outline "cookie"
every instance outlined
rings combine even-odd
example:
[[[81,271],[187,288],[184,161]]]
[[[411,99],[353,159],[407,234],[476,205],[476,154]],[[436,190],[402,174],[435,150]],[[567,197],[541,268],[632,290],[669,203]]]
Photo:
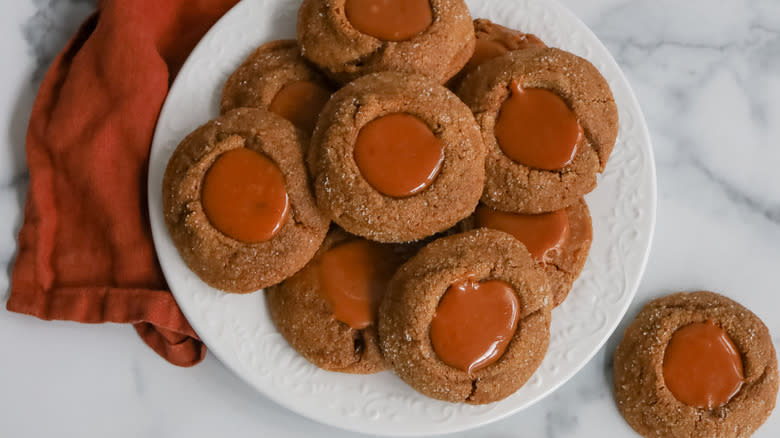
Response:
[[[366,74],[385,71],[424,74],[443,84],[458,72],[466,64],[474,50],[475,38],[469,10],[463,0],[400,0],[393,2],[381,0],[304,0],[299,10],[297,32],[303,56],[322,69],[332,78],[342,84]]]
[[[169,233],[182,258],[191,270],[212,287],[228,292],[243,293],[250,292],[278,283],[301,269],[317,251],[327,232],[329,221],[317,208],[311,192],[302,154],[302,134],[289,122],[276,115],[261,109],[241,108],[232,111],[203,125],[185,138],[174,152],[168,164],[163,181],[163,211]]]
[[[329,98],[334,88],[332,84],[300,55],[296,40],[280,40],[270,42],[260,46],[244,60],[242,64],[231,74],[224,86],[220,107],[223,114],[233,109],[242,107],[263,108],[282,116],[290,121],[298,128],[309,134],[313,131],[319,113]]]
[[[386,72],[365,76],[347,85],[335,93],[324,109],[312,138],[309,160],[318,205],[323,212],[346,231],[373,240],[384,242],[405,242],[418,240],[446,230],[471,214],[478,203],[484,182],[484,148],[479,130],[469,109],[449,90],[423,76]]]
[[[614,363],[615,395],[619,410],[628,423],[641,435],[647,437],[748,437],[769,417],[775,405],[778,389],[778,368],[776,354],[768,329],[757,316],[733,300],[711,292],[695,292],[674,294],[649,302],[626,330],[622,341],[616,350]]]
[[[560,305],[567,297],[575,280],[579,277],[587,259],[593,236],[592,221],[585,199],[581,199],[571,206],[554,212],[532,215],[502,212],[480,204],[474,215],[463,222],[462,228],[466,230],[481,227],[496,229],[511,234],[523,243],[536,261],[545,271],[552,291],[554,307]]]
[[[481,64],[479,68],[467,75],[458,89],[458,95],[470,106],[480,126],[487,151],[486,166],[486,181],[482,202],[498,210],[522,213],[542,213],[565,208],[595,188],[598,173],[603,171],[616,140],[618,129],[617,108],[608,84],[595,67],[586,60],[564,51],[552,48],[535,48],[510,52]]]
[[[510,235],[496,230],[480,229],[435,240],[401,267],[392,278],[379,312],[378,326],[381,351],[398,376],[422,394],[444,401],[483,404],[503,399],[524,385],[540,364],[547,350],[552,306],[552,296],[544,274],[521,243]]]
[[[266,299],[271,318],[279,331],[292,347],[313,364],[325,370],[359,374],[375,373],[387,368],[379,350],[375,321],[376,309],[383,295],[390,278],[403,259],[403,253],[396,246],[371,242],[348,234],[335,227],[327,236],[322,246],[309,264],[289,279],[266,290]]]
[[[536,36],[502,26],[485,19],[475,19],[473,23],[476,39],[474,52],[466,65],[447,85],[452,89],[456,89],[463,77],[485,62],[508,52],[522,49],[547,47],[543,41]]]

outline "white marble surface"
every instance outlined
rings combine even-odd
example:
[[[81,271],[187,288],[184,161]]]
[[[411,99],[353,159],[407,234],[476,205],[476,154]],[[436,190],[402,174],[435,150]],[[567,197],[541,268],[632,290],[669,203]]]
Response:
[[[780,266],[780,95],[780,5],[777,0],[687,0],[564,0],[610,48],[632,83],[645,112],[655,144],[659,186],[658,226],[648,269],[628,318],[633,317],[648,299],[679,290],[710,289],[737,299],[758,314],[768,326],[780,346],[780,290],[775,276]],[[300,437],[307,436],[334,437],[357,436],[317,424],[282,409],[240,382],[212,356],[192,370],[169,366],[144,345],[130,327],[113,325],[94,326],[42,321],[0,310],[0,436],[27,437],[58,436],[183,437],[215,435]],[[6,299],[26,186],[23,141],[32,100],[43,71],[77,26],[94,7],[95,0],[1,0],[0,26],[5,30],[0,52],[6,63],[0,74],[0,117],[4,121],[0,138],[0,266],[0,301]],[[523,412],[493,424],[454,437],[574,437],[635,436],[619,415],[612,398],[610,358],[625,322],[604,348],[577,376],[544,401]],[[775,413],[757,433],[759,437],[780,437],[780,414]]]

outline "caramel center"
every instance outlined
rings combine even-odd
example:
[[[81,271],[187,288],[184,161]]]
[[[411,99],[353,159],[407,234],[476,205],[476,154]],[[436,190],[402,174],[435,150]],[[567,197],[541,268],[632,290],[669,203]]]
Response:
[[[440,171],[444,158],[444,143],[438,139],[426,124],[415,116],[402,113],[394,113],[371,121],[360,130],[355,144],[354,157],[361,174],[370,185],[383,194],[394,197],[405,197],[419,193],[433,182]]]
[[[512,287],[506,282],[495,280],[476,282],[470,279],[450,285],[440,301],[430,327],[430,337],[435,353],[444,363],[470,374],[486,367],[498,360],[506,350],[516,330],[519,317],[519,302]]]
[[[568,237],[569,233],[569,217],[566,209],[544,214],[519,214],[502,212],[480,204],[476,211],[475,216],[477,226],[499,230],[511,234],[525,245],[536,261],[543,262],[548,261],[550,253],[560,249]]]
[[[313,131],[318,117],[322,109],[329,99],[331,94],[329,90],[322,86],[314,82],[308,81],[297,81],[286,85],[276,94],[269,107],[270,111],[275,113],[290,121],[298,128],[308,133]]]
[[[433,14],[429,0],[346,0],[345,11],[348,21],[360,32],[372,36],[384,41],[405,41],[421,33],[433,23]]]
[[[744,380],[742,360],[738,351],[726,332],[712,321],[708,320],[704,322],[691,323],[679,329],[673,334],[664,354],[663,373],[666,386],[679,401],[693,407],[711,409],[725,405],[741,388]]]
[[[377,309],[394,269],[394,265],[390,262],[392,258],[388,248],[375,243],[360,239],[340,244],[324,253],[320,263],[320,289],[324,297],[331,305],[335,319],[347,324],[354,329],[363,329],[374,323]]]
[[[524,89],[514,80],[510,87],[511,95],[502,105],[496,122],[495,133],[498,143],[504,154],[514,161],[532,168],[547,170],[558,170],[570,164],[575,157],[580,139],[583,133],[576,116],[562,99],[553,92],[543,89]]]
[[[289,213],[289,198],[285,188],[284,177],[274,163],[263,155],[243,147],[238,147],[220,155],[206,174],[202,188],[202,203],[205,214],[213,226],[229,237],[247,243],[255,243],[269,240],[281,229]],[[234,135],[225,141],[235,141],[243,143],[243,139]]]

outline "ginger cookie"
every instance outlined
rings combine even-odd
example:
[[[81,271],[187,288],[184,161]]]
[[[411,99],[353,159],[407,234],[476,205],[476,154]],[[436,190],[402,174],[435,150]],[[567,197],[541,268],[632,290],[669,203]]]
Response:
[[[608,84],[595,67],[586,60],[564,51],[552,48],[533,48],[510,52],[486,62],[466,76],[458,89],[458,95],[470,106],[481,129],[487,150],[486,179],[482,202],[498,210],[521,213],[542,213],[566,208],[595,188],[598,173],[603,171],[616,140],[618,129],[618,112]]]
[[[423,76],[386,72],[365,76],[347,85],[334,94],[324,109],[313,135],[308,159],[318,205],[323,212],[348,232],[381,242],[408,242],[422,239],[452,227],[473,212],[481,196],[484,183],[484,149],[479,129],[470,111],[451,91]]]
[[[329,98],[334,88],[327,79],[307,62],[300,54],[296,40],[280,40],[267,43],[257,48],[231,75],[226,82],[222,93],[221,108],[222,114],[236,108],[244,107],[263,108],[280,115],[308,134],[312,132],[320,111]]]
[[[403,260],[403,252],[395,245],[381,244],[350,235],[335,227],[327,236],[322,246],[309,264],[289,279],[266,290],[266,298],[271,318],[279,331],[295,350],[315,365],[326,370],[359,374],[375,373],[387,368],[379,350],[375,320],[377,308],[383,296],[390,278]]]
[[[778,389],[778,368],[776,354],[768,329],[757,316],[733,300],[711,292],[675,293],[648,303],[626,330],[622,341],[615,353],[615,395],[619,410],[628,423],[641,435],[647,437],[748,437],[763,424],[775,406]]]
[[[380,344],[383,355],[402,379],[422,394],[444,401],[483,404],[503,399],[521,388],[539,366],[547,351],[552,304],[552,296],[544,274],[523,245],[507,233],[486,229],[480,229],[435,240],[398,269],[390,282],[386,296],[380,307],[378,325]]]
[[[452,89],[456,89],[463,77],[487,61],[511,51],[533,48],[543,48],[548,46],[536,36],[502,26],[485,19],[475,19],[473,23],[476,39],[474,52],[466,65],[447,85]]]
[[[592,221],[585,199],[580,199],[574,204],[564,209],[542,214],[523,214],[502,212],[491,208],[483,204],[479,205],[474,215],[463,222],[463,229],[470,229],[482,227],[504,231],[514,236],[524,244],[535,260],[544,270],[548,278],[552,292],[554,306],[560,305],[567,297],[575,280],[579,277],[589,254],[593,236]]]
[[[229,112],[197,129],[183,140],[170,158],[163,181],[163,211],[169,234],[186,264],[206,283],[220,290],[237,293],[251,292],[278,283],[301,269],[314,255],[327,233],[329,222],[316,207],[303,160],[301,133],[289,122],[276,115],[261,109],[241,108]]]
[[[391,2],[384,0],[304,0],[299,10],[297,32],[303,56],[325,71],[332,78],[340,83],[345,83],[366,74],[385,71],[423,74],[440,83],[444,83],[462,69],[473,53],[475,42],[474,30],[468,8],[463,0],[398,0]]]

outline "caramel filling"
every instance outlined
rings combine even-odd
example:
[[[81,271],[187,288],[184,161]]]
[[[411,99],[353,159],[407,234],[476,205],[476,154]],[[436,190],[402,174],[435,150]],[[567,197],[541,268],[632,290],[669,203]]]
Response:
[[[345,11],[347,18],[354,28],[360,32],[374,37],[384,41],[392,41],[396,42],[408,40],[426,30],[433,23],[433,14],[429,0],[346,0]]]
[[[329,99],[331,94],[329,90],[322,86],[314,82],[308,81],[297,81],[286,85],[276,94],[269,107],[270,111],[277,114],[290,121],[298,128],[308,133],[313,131],[318,117],[322,109]]]
[[[388,248],[375,243],[360,239],[343,243],[325,252],[321,258],[319,273],[321,294],[331,304],[334,318],[349,325],[353,329],[363,329],[374,324],[376,312],[389,280],[394,271],[394,266],[391,262],[392,258]]]
[[[505,352],[516,330],[519,317],[519,301],[513,289],[508,283],[497,280],[478,282],[469,279],[451,285],[440,300],[430,328],[430,338],[436,355],[445,363],[464,372],[471,374],[496,362]]]
[[[379,192],[389,196],[401,198],[419,193],[433,182],[441,169],[444,159],[444,143],[438,139],[426,124],[415,116],[402,113],[394,113],[376,119],[365,125],[358,134],[355,146],[354,157],[360,172],[368,183]]]
[[[282,174],[275,164],[265,156],[244,147],[237,147],[220,155],[207,172],[202,185],[202,203],[205,214],[213,226],[229,237],[247,243],[255,243],[269,240],[281,229],[289,213],[289,199]],[[244,143],[240,136],[232,136],[225,141]]]
[[[511,95],[502,105],[496,122],[495,133],[498,143],[504,154],[514,161],[532,168],[547,170],[558,170],[570,164],[574,158],[583,133],[576,116],[562,99],[553,92],[543,89],[524,89],[514,80],[510,87]]]
[[[502,212],[480,204],[476,210],[475,217],[477,227],[484,227],[503,231],[512,235],[524,244],[536,261],[541,262],[549,262],[550,254],[561,249],[569,234],[569,215],[565,209],[543,214],[519,214]]]
[[[666,386],[679,401],[695,408],[713,409],[725,405],[741,388],[744,381],[742,360],[738,351],[726,332],[712,321],[708,320],[704,322],[691,323],[679,329],[673,334],[664,354],[663,373]]]

